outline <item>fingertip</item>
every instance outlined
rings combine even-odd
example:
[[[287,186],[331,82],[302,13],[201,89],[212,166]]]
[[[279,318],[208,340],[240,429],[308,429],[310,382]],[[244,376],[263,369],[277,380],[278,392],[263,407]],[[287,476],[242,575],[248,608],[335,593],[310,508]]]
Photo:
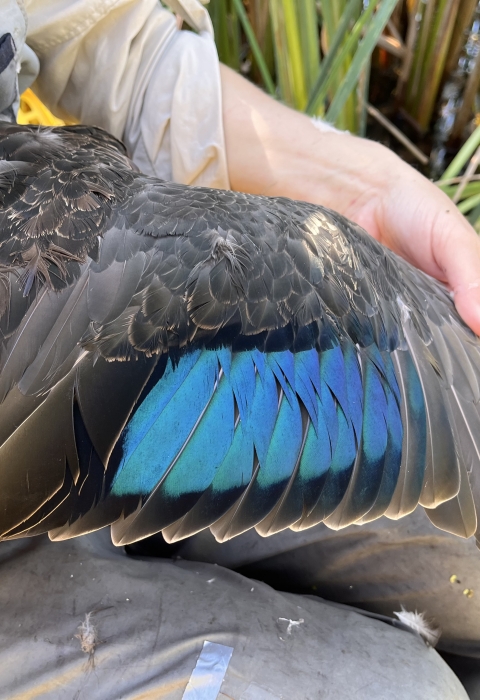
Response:
[[[465,323],[480,337],[480,280],[467,284],[466,288],[456,290],[454,294],[454,301],[458,312]]]
[[[474,230],[462,216],[461,221],[456,223],[453,228],[445,226],[442,232],[443,244],[437,247],[436,256],[437,263],[444,272],[448,285],[453,292],[454,303],[463,321],[480,337],[480,239]]]

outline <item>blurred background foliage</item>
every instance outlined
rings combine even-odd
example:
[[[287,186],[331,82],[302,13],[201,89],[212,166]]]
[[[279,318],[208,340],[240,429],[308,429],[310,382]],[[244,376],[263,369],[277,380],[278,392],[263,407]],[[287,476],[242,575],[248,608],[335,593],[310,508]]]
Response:
[[[210,0],[208,7],[212,20],[220,60],[243,74],[277,99],[296,109],[327,120],[339,128],[383,142],[437,183],[453,200],[480,232],[480,175],[476,173],[480,159],[480,0]],[[24,95],[19,120],[25,123],[59,124],[30,90]]]
[[[212,18],[220,60],[243,74],[278,99],[296,109],[327,120],[339,128],[385,142],[413,165],[435,180],[480,231],[480,176],[476,174],[480,151],[480,131],[474,131],[480,122],[480,0],[211,0],[208,7]]]

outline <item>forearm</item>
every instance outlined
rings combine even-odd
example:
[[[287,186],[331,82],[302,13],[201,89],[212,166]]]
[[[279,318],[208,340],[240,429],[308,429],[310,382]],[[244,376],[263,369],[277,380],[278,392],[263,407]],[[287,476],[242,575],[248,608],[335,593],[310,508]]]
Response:
[[[224,125],[228,166],[231,185],[233,189],[272,196],[281,195],[325,205],[352,216],[359,202],[384,186],[384,179],[373,165],[377,151],[380,159],[388,158],[389,150],[370,141],[364,148],[365,141],[347,133],[331,131],[322,132],[313,123],[310,118],[289,108],[274,100],[230,69],[221,65]]]

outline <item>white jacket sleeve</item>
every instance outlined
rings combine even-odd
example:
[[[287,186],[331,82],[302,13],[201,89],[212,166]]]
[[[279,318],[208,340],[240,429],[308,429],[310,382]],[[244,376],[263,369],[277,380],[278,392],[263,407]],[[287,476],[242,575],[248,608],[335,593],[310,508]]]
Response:
[[[155,0],[25,0],[28,17],[27,43],[40,58],[40,72],[33,88],[49,108],[60,117],[103,127],[124,141],[133,160],[146,173],[188,184],[225,188],[229,187],[222,119],[220,74],[210,18],[198,0],[169,0],[169,6],[200,33],[178,30],[175,16]]]

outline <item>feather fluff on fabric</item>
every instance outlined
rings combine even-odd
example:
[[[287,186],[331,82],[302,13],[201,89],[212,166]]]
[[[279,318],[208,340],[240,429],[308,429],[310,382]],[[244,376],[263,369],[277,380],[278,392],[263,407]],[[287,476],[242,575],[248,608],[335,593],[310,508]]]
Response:
[[[421,504],[437,526],[467,538],[475,531],[480,461],[480,342],[460,321],[445,289],[379,245],[354,224],[324,208],[280,198],[272,199],[163,182],[136,172],[119,142],[100,130],[86,127],[44,128],[4,125],[0,127],[0,536],[8,539],[47,531],[52,539],[64,539],[111,524],[114,542],[122,545],[161,530],[171,542],[208,527],[222,541],[253,527],[264,536],[289,527],[297,531],[322,522],[335,529],[385,516],[399,519]]]
[[[394,613],[398,619],[407,629],[412,631],[419,635],[429,646],[435,647],[440,639],[441,631],[437,628],[431,625],[426,619],[424,613],[408,611],[402,606],[401,611],[395,611]]]

